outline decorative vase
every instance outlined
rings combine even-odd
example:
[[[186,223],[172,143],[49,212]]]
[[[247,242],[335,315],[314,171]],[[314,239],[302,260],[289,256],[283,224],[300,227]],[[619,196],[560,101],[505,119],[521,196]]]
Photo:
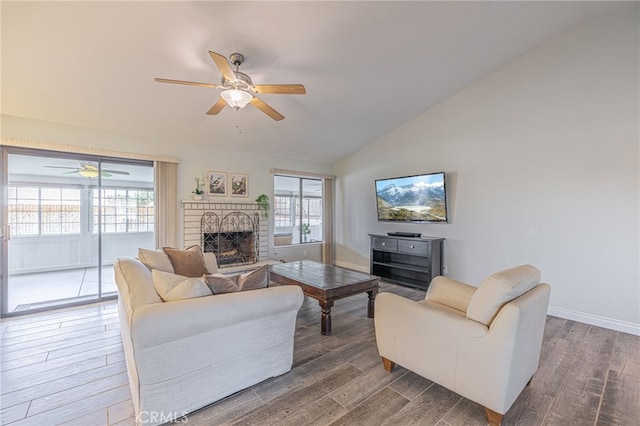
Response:
[[[193,196],[193,200],[197,200],[198,201],[203,199],[203,198],[202,194],[194,194]]]

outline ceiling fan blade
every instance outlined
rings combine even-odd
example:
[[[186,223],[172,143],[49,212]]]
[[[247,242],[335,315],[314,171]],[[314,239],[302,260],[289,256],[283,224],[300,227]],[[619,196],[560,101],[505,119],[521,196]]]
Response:
[[[102,169],[103,174],[104,176],[104,173],[116,174],[125,175],[130,175],[130,173],[125,171],[111,170]]]
[[[43,167],[50,168],[67,169],[76,171],[80,170],[76,167],[72,167],[56,166],[50,166],[46,165]]]
[[[262,85],[254,85],[255,91],[260,94],[297,94],[299,95],[306,94],[306,90],[303,84],[264,84]]]
[[[77,173],[81,172],[79,171],[81,170],[77,169],[75,170],[74,170],[62,173],[63,175],[67,175]]]
[[[176,84],[187,85],[203,87],[212,88],[221,88],[221,86],[215,84],[186,81],[169,79],[159,78],[158,78],[153,79],[157,82],[166,83]]]
[[[231,81],[235,81],[236,79],[235,74],[228,61],[226,57],[215,52],[209,51],[209,54],[220,70],[224,78]]]
[[[113,176],[111,174],[104,171],[103,171],[101,175],[103,177],[109,177]]]
[[[280,121],[284,119],[284,116],[268,105],[263,101],[256,97],[255,97],[249,102],[253,105],[269,116],[276,121]]]
[[[222,98],[220,98],[210,109],[207,113],[209,115],[216,115],[227,105],[226,101]]]

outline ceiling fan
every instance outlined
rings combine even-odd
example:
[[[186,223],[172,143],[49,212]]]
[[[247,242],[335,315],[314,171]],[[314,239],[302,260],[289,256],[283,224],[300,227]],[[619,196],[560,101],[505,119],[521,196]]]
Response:
[[[220,85],[187,81],[159,78],[155,78],[156,82],[189,85],[212,88],[223,89],[220,99],[211,107],[207,114],[216,115],[227,105],[237,110],[241,109],[250,103],[276,121],[281,121],[285,117],[255,95],[260,94],[305,94],[306,90],[303,84],[268,84],[254,85],[250,76],[238,70],[245,57],[239,53],[232,53],[229,57],[230,62],[221,54],[209,50],[209,54],[219,69],[222,75]],[[231,64],[235,65],[236,71],[232,69]]]
[[[91,163],[81,162],[80,167],[76,168],[72,167],[54,166],[43,166],[48,168],[67,169],[71,171],[61,173],[65,175],[77,173],[78,174],[85,177],[92,178],[98,177],[100,173],[102,177],[110,177],[114,174],[125,175],[129,175],[130,173],[125,171],[101,169],[99,173],[98,167],[94,164]]]

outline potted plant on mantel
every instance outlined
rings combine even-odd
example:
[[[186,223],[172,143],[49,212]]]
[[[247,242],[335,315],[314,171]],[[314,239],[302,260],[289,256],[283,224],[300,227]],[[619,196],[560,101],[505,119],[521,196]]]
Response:
[[[262,212],[262,216],[266,219],[269,215],[269,208],[270,210],[269,198],[266,194],[262,194],[254,201],[258,204],[258,209]]]
[[[194,200],[202,200],[204,192],[203,188],[204,188],[205,179],[203,174],[199,175],[201,176],[196,176],[195,179],[196,187],[194,191],[192,191]]]

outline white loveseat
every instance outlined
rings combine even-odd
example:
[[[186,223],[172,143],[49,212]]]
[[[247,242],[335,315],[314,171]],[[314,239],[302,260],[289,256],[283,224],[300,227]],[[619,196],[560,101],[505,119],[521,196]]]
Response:
[[[293,340],[297,313],[303,301],[303,293],[298,286],[269,287],[262,289],[168,302],[164,302],[155,290],[150,270],[137,259],[120,257],[113,263],[119,294],[119,316],[127,369],[137,424],[155,425],[165,423],[269,378],[288,372],[291,368],[293,357]]]

